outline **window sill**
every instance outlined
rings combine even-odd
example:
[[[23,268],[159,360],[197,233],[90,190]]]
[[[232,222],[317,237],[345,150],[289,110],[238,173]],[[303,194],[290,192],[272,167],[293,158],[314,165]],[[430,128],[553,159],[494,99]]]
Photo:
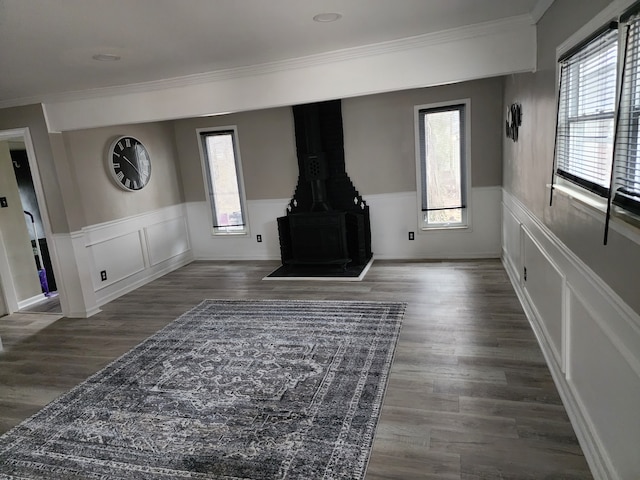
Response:
[[[607,202],[604,198],[598,197],[577,187],[561,184],[554,184],[553,189],[569,199],[571,206],[579,210],[604,223],[607,209]],[[611,213],[610,228],[635,243],[640,245],[640,217],[614,206]],[[551,189],[551,184],[546,186]]]
[[[587,213],[591,213],[585,209],[588,208],[592,213],[597,214],[599,213],[606,214],[607,206],[607,201],[604,199],[572,185],[558,184],[553,185],[553,190],[560,192],[565,196],[569,198],[570,201],[574,201],[572,204]],[[547,185],[547,188],[551,189],[551,185]]]
[[[469,230],[471,226],[467,225],[449,225],[451,226],[444,225],[439,226],[425,227],[420,227],[420,232],[423,233],[433,231],[452,231]]]
[[[219,238],[232,238],[243,237],[247,237],[249,236],[249,232],[245,231],[239,232],[217,232],[213,231],[212,233],[212,237]]]

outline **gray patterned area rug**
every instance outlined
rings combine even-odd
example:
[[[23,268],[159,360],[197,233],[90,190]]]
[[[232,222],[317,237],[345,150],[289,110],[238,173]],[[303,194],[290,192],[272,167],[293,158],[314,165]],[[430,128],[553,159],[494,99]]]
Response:
[[[0,479],[138,480],[191,479],[259,480],[276,479],[338,479],[359,480],[364,476],[405,307],[403,303],[316,301],[280,301],[206,300],[0,438]]]

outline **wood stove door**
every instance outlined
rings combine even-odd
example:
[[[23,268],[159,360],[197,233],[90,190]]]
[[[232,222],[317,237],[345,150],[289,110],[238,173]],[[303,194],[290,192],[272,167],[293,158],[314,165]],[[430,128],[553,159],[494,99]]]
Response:
[[[289,216],[290,222],[291,241],[293,257],[288,263],[311,264],[345,264],[349,262],[346,222],[346,212],[310,212],[308,213],[293,214]]]

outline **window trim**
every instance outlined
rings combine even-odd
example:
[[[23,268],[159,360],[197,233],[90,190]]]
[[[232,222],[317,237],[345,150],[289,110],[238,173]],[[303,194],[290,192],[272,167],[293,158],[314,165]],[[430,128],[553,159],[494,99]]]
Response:
[[[617,19],[623,12],[634,4],[638,0],[621,0],[625,3],[623,5],[612,3],[579,29],[556,48],[555,75],[555,81],[556,103],[559,99],[560,60],[571,54],[573,50],[579,48],[590,39],[598,32]],[[554,151],[553,166],[553,180],[550,186],[550,195],[552,196],[556,185],[561,186],[566,193],[571,195],[574,200],[580,202],[584,202],[580,197],[590,199],[585,205],[599,203],[606,199],[576,184],[564,179],[556,173],[555,156]],[[556,108],[556,118],[557,116],[557,106]]]
[[[616,143],[614,150],[610,201],[611,205],[625,213],[630,214],[632,219],[640,218],[640,199],[638,195],[639,179],[640,174],[629,175],[630,169],[637,173],[640,168],[639,136],[638,132],[640,128],[640,103],[637,99],[640,89],[640,61],[637,56],[640,51],[640,3],[635,8],[623,15],[625,21],[621,35],[625,43],[619,54],[620,86],[620,100],[617,115]],[[636,75],[629,76],[630,62]],[[633,40],[633,50],[628,49]],[[629,154],[630,150],[635,151],[635,155]],[[627,84],[630,76],[632,83]],[[630,192],[628,184],[632,184]]]
[[[584,178],[564,169],[560,162],[560,127],[567,129],[567,135],[573,125],[579,126],[589,121],[607,119],[613,121],[613,140],[615,144],[617,105],[617,96],[620,78],[619,71],[620,53],[619,44],[620,40],[617,22],[608,21],[574,45],[565,49],[563,54],[557,49],[556,66],[556,124],[553,163],[553,182],[565,186],[573,185],[576,191],[584,191],[595,198],[608,198],[609,192],[609,184],[603,186],[588,178]],[[578,89],[574,92],[562,83],[576,72],[567,70],[566,79],[563,74],[568,66],[563,66],[563,62],[569,61],[572,57],[581,55],[585,49],[589,49],[592,43],[600,41],[599,39],[615,31],[614,39],[617,43],[616,48],[617,57],[614,72],[616,76],[616,81],[614,85],[613,100],[614,104],[611,112],[580,115],[571,115],[577,112],[563,111],[565,115],[561,121],[561,107],[564,103],[565,109],[574,110],[577,103],[576,98],[571,95],[579,92],[580,85],[574,80],[573,88]],[[563,142],[565,150],[562,151],[562,159],[567,160],[571,158],[567,150],[572,139],[568,137]],[[579,164],[583,170],[596,165],[589,161]],[[612,163],[608,163],[606,170],[610,173]],[[562,91],[563,87],[568,89]],[[613,161],[613,155],[610,160]]]
[[[224,238],[236,238],[240,236],[250,236],[250,228],[241,156],[238,130],[236,125],[230,125],[226,126],[221,126],[201,128],[196,128],[196,137],[199,151],[205,195],[206,197],[205,202],[207,206],[208,220],[210,222],[211,234],[213,237]],[[231,131],[233,139],[236,170],[241,207],[245,225],[243,230],[239,231],[230,231],[218,230],[214,225],[213,219],[214,211],[212,204],[212,193],[210,184],[209,171],[207,164],[208,157],[204,145],[204,139],[207,134],[213,134]]]
[[[471,137],[472,133],[471,120],[471,98],[465,98],[414,106],[414,128],[416,175],[416,206],[418,233],[423,233],[433,231],[455,231],[472,229],[472,214],[471,210],[472,204],[471,171]],[[423,196],[422,173],[422,160],[420,136],[420,116],[422,111],[429,110],[445,110],[449,107],[464,106],[464,142],[463,148],[464,159],[461,163],[461,170],[464,206],[462,210],[462,224],[442,224],[427,226],[423,220],[422,201]]]

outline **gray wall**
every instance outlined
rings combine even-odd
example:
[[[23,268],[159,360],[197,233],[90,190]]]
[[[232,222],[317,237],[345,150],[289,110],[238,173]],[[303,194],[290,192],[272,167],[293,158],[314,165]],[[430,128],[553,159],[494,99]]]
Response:
[[[295,138],[292,113],[290,108],[276,108],[220,116],[195,118],[174,121],[176,144],[179,157],[186,201],[204,201],[206,197],[196,129],[229,126],[237,126],[240,152],[247,200],[288,198],[292,196],[297,180],[297,163],[295,151]]]
[[[640,264],[640,246],[612,230],[607,247],[603,245],[604,214],[596,218],[574,207],[565,196],[557,193],[554,197],[554,207],[548,207],[549,192],[546,186],[551,181],[556,111],[556,48],[575,32],[612,2],[605,0],[556,0],[538,24],[538,69],[536,73],[510,76],[505,81],[504,103],[521,102],[523,110],[523,122],[518,143],[504,140],[504,188],[515,196],[577,255],[622,297],[636,312],[640,312],[640,298],[637,285],[637,269]]]
[[[3,288],[2,284],[2,280],[0,278],[0,317],[6,315],[8,312],[7,308],[5,304],[4,295],[2,294]],[[2,341],[0,337],[0,352],[2,349]]]
[[[165,207],[182,203],[183,197],[180,175],[176,165],[176,153],[173,129],[170,123],[161,122],[136,125],[124,125],[66,132],[61,135],[62,139],[57,135],[52,136],[52,148],[57,154],[57,161],[60,169],[66,171],[68,175],[62,175],[65,191],[69,196],[68,216],[71,230],[77,230],[82,227],[115,220]],[[150,181],[144,189],[134,192],[126,191],[116,186],[107,168],[107,153],[112,140],[121,135],[129,135],[138,138],[148,149],[152,164],[152,171]]]
[[[356,188],[364,195],[416,191],[415,167],[414,106],[419,105],[471,98],[472,144],[472,185],[476,187],[501,185],[502,168],[501,151],[503,78],[494,78],[452,85],[395,92],[345,99],[342,104],[346,165],[346,169]],[[247,199],[254,200],[292,197],[297,180],[297,165],[293,116],[290,108],[276,108],[212,117],[174,121],[176,141],[184,187],[186,201],[205,201],[205,195],[196,128],[237,125]]]
[[[48,131],[41,105],[31,105],[27,106],[0,109],[0,130],[7,130],[28,127],[30,132],[49,214],[49,219],[53,233],[69,233],[69,228],[65,213],[65,206],[63,201],[53,154],[50,143]]]
[[[343,100],[343,117],[347,171],[362,194],[374,194],[416,191],[416,168],[414,122],[414,106],[471,98],[471,155],[472,187],[501,185],[502,180],[501,149],[503,79],[500,77],[451,85],[395,92],[347,99]]]

